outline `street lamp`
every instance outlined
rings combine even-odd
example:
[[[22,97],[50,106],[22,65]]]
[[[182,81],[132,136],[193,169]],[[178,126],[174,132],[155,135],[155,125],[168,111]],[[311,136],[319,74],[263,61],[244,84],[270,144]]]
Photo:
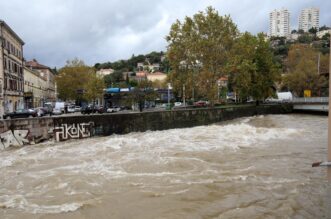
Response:
[[[219,80],[217,81],[218,89],[218,104],[220,101],[220,91],[221,81]]]
[[[171,83],[166,84],[168,85],[168,106],[170,110],[170,89],[172,89],[171,84]]]
[[[186,106],[185,97],[185,84],[183,84],[183,105]]]

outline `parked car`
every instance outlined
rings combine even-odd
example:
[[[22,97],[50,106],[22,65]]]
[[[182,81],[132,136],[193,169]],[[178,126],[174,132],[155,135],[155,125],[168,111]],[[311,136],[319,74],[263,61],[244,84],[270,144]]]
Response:
[[[55,115],[61,115],[62,114],[62,110],[59,108],[54,108],[52,113]]]
[[[179,107],[182,106],[182,102],[175,102],[174,105],[175,107]]]
[[[80,112],[81,111],[81,107],[79,106],[75,106],[75,112]]]
[[[61,113],[65,113],[65,106],[66,106],[65,102],[57,102],[56,101],[55,106],[54,108],[59,109],[63,112]]]
[[[103,106],[98,106],[89,105],[85,106],[85,107],[81,109],[81,113],[84,114],[99,113],[101,114],[104,113],[104,109]]]
[[[19,118],[36,117],[37,115],[37,111],[33,109],[20,109],[16,110],[16,111],[4,114],[3,117],[4,119]]]
[[[34,109],[37,113],[37,116],[40,117],[48,115],[51,116],[52,114],[52,110],[53,112],[52,108],[46,107],[38,107]]]
[[[73,105],[69,106],[68,107],[67,112],[70,113],[74,113],[75,111],[75,106],[71,106]]]
[[[201,100],[196,102],[195,101],[194,106],[201,107],[205,107],[210,103],[207,101],[203,101]]]
[[[122,108],[118,107],[114,106],[116,107],[111,107],[107,109],[107,111],[108,113],[117,112],[121,110],[121,109]]]

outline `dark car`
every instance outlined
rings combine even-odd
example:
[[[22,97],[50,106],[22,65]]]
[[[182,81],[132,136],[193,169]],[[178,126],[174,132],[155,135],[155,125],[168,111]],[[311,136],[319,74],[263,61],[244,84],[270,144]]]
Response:
[[[206,107],[208,105],[207,102],[208,101],[200,101],[202,100],[196,102],[195,101],[194,106],[199,107]]]
[[[104,106],[98,106],[88,105],[86,106],[81,109],[81,113],[84,114],[99,113],[101,114],[105,112],[104,108],[102,107]]]
[[[4,115],[3,116],[4,119],[19,118],[36,117],[37,115],[37,111],[36,111],[32,109],[20,109],[15,111],[14,112],[8,113],[7,113]]]

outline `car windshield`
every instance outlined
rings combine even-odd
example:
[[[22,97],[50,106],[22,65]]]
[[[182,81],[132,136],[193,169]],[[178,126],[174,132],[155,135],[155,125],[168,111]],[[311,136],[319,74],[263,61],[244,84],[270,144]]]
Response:
[[[24,109],[17,109],[16,112],[24,112],[26,110]]]

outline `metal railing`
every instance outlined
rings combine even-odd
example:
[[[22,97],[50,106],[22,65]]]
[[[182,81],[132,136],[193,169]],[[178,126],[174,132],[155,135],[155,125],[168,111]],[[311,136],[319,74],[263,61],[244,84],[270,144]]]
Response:
[[[328,103],[329,101],[329,97],[305,97],[303,98],[294,98],[289,102],[296,103]]]

